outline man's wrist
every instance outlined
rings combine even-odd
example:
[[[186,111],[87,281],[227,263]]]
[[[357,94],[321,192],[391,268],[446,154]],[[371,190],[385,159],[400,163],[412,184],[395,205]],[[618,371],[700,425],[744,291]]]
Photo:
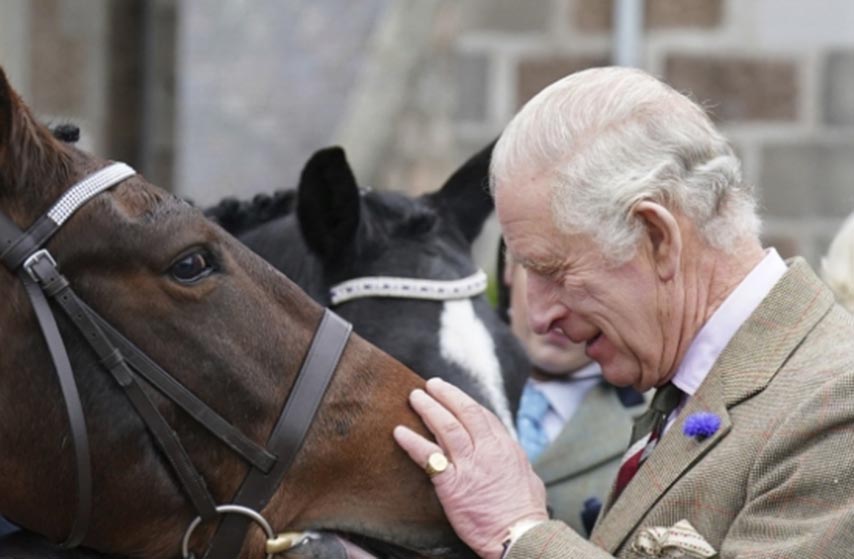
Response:
[[[508,528],[506,537],[502,542],[502,546],[503,550],[500,558],[503,559],[508,555],[511,548],[515,542],[531,529],[546,521],[540,519],[536,520],[532,519],[524,519],[515,523]]]

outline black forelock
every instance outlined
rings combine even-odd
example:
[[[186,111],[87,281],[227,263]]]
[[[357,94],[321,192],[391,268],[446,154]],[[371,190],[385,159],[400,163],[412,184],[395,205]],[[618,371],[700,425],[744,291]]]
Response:
[[[204,210],[204,214],[233,235],[237,236],[271,220],[291,214],[295,206],[296,190],[291,189],[275,191],[272,195],[266,194],[258,194],[249,201],[241,201],[233,197],[229,197],[224,199],[216,205]]]
[[[399,237],[417,237],[433,228],[439,216],[435,209],[432,205],[425,202],[423,198],[412,198],[398,193],[388,192],[370,192],[363,195],[373,217],[379,221],[387,233]],[[373,218],[365,216],[368,220]]]
[[[55,138],[63,142],[72,144],[78,142],[80,138],[80,130],[78,126],[70,122],[59,124],[50,128],[52,133]]]

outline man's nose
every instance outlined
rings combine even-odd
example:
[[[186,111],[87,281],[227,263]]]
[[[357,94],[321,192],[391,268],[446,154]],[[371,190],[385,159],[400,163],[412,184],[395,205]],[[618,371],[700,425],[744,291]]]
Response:
[[[557,287],[548,279],[536,273],[529,272],[527,278],[527,285],[526,290],[528,309],[528,320],[531,330],[538,335],[544,335],[554,328],[559,320],[565,318],[569,310],[559,302]]]

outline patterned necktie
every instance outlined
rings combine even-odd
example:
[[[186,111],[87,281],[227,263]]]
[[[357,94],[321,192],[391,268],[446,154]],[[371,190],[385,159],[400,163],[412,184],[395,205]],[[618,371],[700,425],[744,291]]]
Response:
[[[634,423],[630,445],[619,468],[613,500],[616,500],[634,476],[655,447],[663,432],[670,413],[678,407],[683,395],[682,391],[672,384],[668,383],[657,390],[647,411],[637,418]]]
[[[535,460],[549,444],[543,425],[543,420],[550,407],[548,400],[542,392],[529,383],[524,387],[517,416],[517,428],[520,444],[531,462]]]

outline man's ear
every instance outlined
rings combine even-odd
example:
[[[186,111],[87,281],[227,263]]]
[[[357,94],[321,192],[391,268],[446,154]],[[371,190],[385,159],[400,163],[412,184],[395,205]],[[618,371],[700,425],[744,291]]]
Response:
[[[675,216],[665,207],[652,201],[644,200],[636,204],[632,209],[632,214],[640,220],[644,228],[645,240],[658,276],[662,281],[668,281],[674,277],[679,270],[682,248],[682,232]]]

